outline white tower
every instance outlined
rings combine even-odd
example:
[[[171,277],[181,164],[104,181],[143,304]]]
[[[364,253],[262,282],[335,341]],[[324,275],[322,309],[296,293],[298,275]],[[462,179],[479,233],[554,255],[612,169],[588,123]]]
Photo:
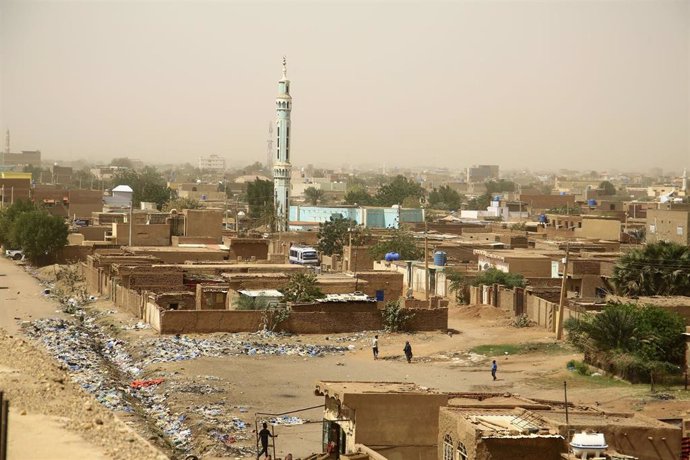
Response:
[[[687,192],[688,181],[687,170],[688,169],[684,169],[682,179],[682,185],[681,190]]]
[[[276,139],[276,155],[273,164],[275,219],[276,230],[280,232],[288,231],[291,166],[290,161],[290,117],[292,101],[289,91],[290,82],[286,75],[286,60],[283,56],[282,78],[279,82],[279,93],[276,100],[277,112],[276,126],[277,130]]]

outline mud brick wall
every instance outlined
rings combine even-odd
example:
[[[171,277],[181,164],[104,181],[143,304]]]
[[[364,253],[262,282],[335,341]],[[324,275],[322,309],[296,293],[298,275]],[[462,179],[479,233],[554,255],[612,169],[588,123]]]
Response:
[[[152,308],[150,301],[146,309],[146,320],[162,334],[226,332],[254,332],[262,326],[262,311],[212,310],[182,310],[170,311]],[[362,312],[305,312],[293,311],[287,321],[279,329],[291,332],[306,334],[342,333],[384,329],[380,311]],[[447,329],[448,309],[417,310],[410,324],[411,330],[425,331]]]
[[[145,293],[141,294],[122,286],[116,285],[114,291],[114,298],[113,300],[116,306],[120,309],[128,312],[138,318],[142,318],[146,295]]]
[[[269,241],[264,239],[244,238],[231,238],[229,242],[230,250],[230,259],[235,260],[240,257],[244,260],[264,260],[268,259],[268,251]]]
[[[81,267],[82,274],[84,275],[88,292],[92,294],[99,293],[99,283],[98,268],[87,264],[82,262]]]
[[[183,290],[183,272],[159,272],[153,271],[145,273],[134,273],[129,276],[129,280],[128,287],[137,290],[162,291],[168,291]]]

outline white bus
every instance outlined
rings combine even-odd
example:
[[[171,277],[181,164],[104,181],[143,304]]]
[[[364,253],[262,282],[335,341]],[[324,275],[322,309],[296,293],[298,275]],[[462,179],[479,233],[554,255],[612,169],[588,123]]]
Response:
[[[313,247],[297,245],[291,247],[289,251],[289,263],[293,264],[306,265],[319,265],[320,263],[318,259],[317,251]]]

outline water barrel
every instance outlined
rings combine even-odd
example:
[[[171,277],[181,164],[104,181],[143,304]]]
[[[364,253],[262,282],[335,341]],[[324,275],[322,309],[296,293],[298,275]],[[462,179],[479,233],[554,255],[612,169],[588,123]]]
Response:
[[[445,266],[447,262],[447,256],[446,252],[440,251],[436,251],[434,254],[434,265],[439,266]]]
[[[597,205],[597,203],[596,199],[589,199],[587,200],[588,206],[593,207]]]
[[[394,252],[390,252],[385,254],[384,259],[389,262],[399,260],[400,257],[398,253]]]

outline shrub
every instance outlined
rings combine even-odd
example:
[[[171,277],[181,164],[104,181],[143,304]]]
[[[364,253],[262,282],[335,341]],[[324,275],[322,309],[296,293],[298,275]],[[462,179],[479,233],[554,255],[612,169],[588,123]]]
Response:
[[[385,304],[384,310],[382,312],[384,327],[387,332],[395,332],[407,330],[409,323],[415,314],[402,308],[401,307],[399,301],[390,301]]]

